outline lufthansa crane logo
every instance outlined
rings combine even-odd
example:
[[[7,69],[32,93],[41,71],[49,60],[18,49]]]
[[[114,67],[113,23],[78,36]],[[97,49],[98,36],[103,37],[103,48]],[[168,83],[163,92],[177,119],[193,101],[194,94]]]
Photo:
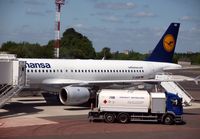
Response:
[[[164,37],[163,42],[164,49],[168,52],[170,52],[174,49],[175,45],[175,41],[173,35],[169,34],[168,34]]]

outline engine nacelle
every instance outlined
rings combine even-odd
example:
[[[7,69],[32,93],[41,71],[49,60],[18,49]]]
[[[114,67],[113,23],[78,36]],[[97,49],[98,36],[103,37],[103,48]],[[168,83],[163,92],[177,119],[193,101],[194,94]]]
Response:
[[[77,105],[82,104],[88,101],[90,97],[90,93],[88,89],[84,87],[76,87],[66,86],[68,87],[63,87],[59,93],[59,98],[62,104],[67,105]]]

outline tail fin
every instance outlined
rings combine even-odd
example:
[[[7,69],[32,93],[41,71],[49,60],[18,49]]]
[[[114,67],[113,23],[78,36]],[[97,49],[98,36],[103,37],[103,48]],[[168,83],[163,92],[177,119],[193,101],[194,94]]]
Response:
[[[180,23],[171,23],[167,30],[162,37],[157,45],[154,49],[150,56],[146,59],[147,61],[164,62],[172,62],[172,60],[176,44],[176,42],[178,34]]]

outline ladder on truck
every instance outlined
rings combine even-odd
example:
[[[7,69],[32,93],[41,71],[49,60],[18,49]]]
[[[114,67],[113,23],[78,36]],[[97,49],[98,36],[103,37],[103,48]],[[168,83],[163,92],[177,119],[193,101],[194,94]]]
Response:
[[[181,85],[176,82],[161,82],[161,86],[168,92],[175,94],[182,98],[183,105],[188,106],[186,105],[191,105],[191,100],[192,102],[193,98]]]
[[[26,84],[26,77],[25,62],[23,61],[18,61],[15,56],[8,54],[0,54],[0,91],[0,108],[4,106],[9,100],[20,92]]]

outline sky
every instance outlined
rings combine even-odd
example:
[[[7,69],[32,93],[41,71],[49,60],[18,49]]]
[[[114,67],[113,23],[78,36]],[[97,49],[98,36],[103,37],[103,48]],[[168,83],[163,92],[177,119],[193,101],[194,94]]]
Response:
[[[96,51],[101,51],[102,48],[107,47],[111,48],[111,52],[118,51],[122,52],[125,50],[131,50],[143,53],[147,53],[154,48],[171,22],[177,22],[181,23],[180,30],[176,46],[176,52],[200,52],[200,0],[65,0],[65,5],[62,6],[61,11],[61,35],[68,28],[72,27],[77,31],[86,36],[91,40]],[[54,0],[0,0],[0,45],[8,41],[38,43],[45,46],[49,40],[53,40],[55,37],[55,15],[56,9]]]

